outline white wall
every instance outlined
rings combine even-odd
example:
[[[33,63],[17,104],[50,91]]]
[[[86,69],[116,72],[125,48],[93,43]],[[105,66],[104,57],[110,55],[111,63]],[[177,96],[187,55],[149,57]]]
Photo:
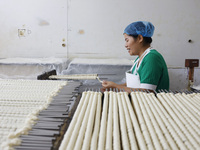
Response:
[[[184,0],[169,0],[165,1],[153,0],[114,0],[103,0],[99,1],[89,0],[84,1],[80,0],[70,0],[69,3],[69,48],[68,50],[71,57],[108,57],[127,58],[131,58],[124,47],[123,31],[126,26],[133,21],[144,20],[151,21],[155,26],[155,33],[154,33],[152,46],[162,53],[166,61],[169,66],[184,66],[185,58],[194,58],[199,59],[200,55],[200,49],[199,51],[200,43],[199,39],[200,31],[200,0],[190,0],[192,1]],[[190,38],[193,42],[191,43],[187,42]]]
[[[125,27],[131,22],[139,20],[144,20],[151,21],[155,26],[155,33],[153,37],[153,41],[152,46],[158,50],[164,57],[169,67],[170,66],[184,66],[184,62],[186,58],[194,58],[199,59],[200,55],[199,49],[200,45],[199,37],[200,33],[200,19],[199,15],[200,11],[200,0],[169,0],[165,1],[153,0],[122,0],[100,0],[96,1],[92,0],[14,0],[0,0],[0,23],[1,27],[0,36],[0,58],[15,57],[48,57],[52,56],[61,57],[78,57],[111,58],[124,58],[133,59],[136,57],[130,57],[124,47],[124,39],[122,34]],[[25,37],[18,37],[18,29],[25,29]],[[191,43],[187,42],[190,38],[193,42]],[[61,45],[66,43],[66,48]]]
[[[67,0],[0,0],[0,27],[1,25],[0,34],[0,58],[17,57],[49,57],[53,56],[60,57],[67,57],[67,46],[63,47],[62,44],[66,44],[67,40]],[[20,29],[25,30],[24,35],[20,36],[18,30]]]

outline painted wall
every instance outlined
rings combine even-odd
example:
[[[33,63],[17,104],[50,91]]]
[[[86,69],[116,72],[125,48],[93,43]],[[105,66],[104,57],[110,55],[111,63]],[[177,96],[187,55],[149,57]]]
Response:
[[[122,58],[135,59],[135,57],[130,57],[124,47],[124,39],[122,34],[125,27],[131,22],[139,20],[144,20],[151,21],[155,26],[155,33],[153,37],[153,41],[152,46],[158,50],[165,57],[168,66],[184,66],[184,60],[187,58],[194,58],[198,59],[200,57],[200,53],[199,49],[200,45],[199,37],[200,33],[200,19],[198,14],[200,13],[200,0],[170,0],[166,1],[152,0],[142,0],[138,1],[134,0],[103,0],[99,1],[89,0],[82,1],[82,0],[23,0],[0,0],[0,23],[1,27],[0,34],[0,58],[15,57],[48,57],[52,56],[59,57],[67,57],[71,58],[75,57],[112,58]],[[191,43],[187,42],[190,40],[192,41]]]
[[[190,0],[192,1],[184,0],[169,0],[165,1],[153,0],[122,0],[103,0],[99,1],[87,0],[83,2],[82,0],[72,0],[68,2],[69,10],[69,33],[69,55],[72,57],[100,57],[104,58],[107,57],[124,58],[135,59],[130,57],[124,47],[123,29],[133,21],[142,20],[151,21],[155,26],[155,33],[154,33],[152,46],[158,50],[164,57],[169,67],[170,66],[184,66],[185,58],[193,58],[200,59],[200,49],[199,51],[200,43],[199,39],[200,31],[200,19],[199,15],[200,11],[200,0]],[[187,42],[191,39],[191,43]]]
[[[12,0],[0,0],[0,27],[1,25],[0,34],[0,58],[17,57],[49,57],[53,56],[58,57],[67,57],[67,46],[65,46],[67,39],[67,1],[65,0]]]

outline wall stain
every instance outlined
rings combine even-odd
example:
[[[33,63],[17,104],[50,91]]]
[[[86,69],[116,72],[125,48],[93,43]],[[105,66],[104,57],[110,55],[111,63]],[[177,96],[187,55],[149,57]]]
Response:
[[[85,33],[84,30],[81,29],[81,31],[80,29],[78,33],[80,34],[84,34]]]
[[[40,26],[48,26],[49,24],[49,22],[45,20],[40,20],[39,23]]]

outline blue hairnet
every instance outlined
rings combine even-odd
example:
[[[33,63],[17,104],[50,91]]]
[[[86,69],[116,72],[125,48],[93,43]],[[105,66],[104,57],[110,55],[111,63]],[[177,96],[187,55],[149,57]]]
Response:
[[[152,37],[154,32],[154,27],[152,23],[145,21],[136,21],[138,22],[134,22],[130,24],[125,28],[124,33],[126,33],[128,35],[139,35],[139,34],[143,36],[144,37]]]

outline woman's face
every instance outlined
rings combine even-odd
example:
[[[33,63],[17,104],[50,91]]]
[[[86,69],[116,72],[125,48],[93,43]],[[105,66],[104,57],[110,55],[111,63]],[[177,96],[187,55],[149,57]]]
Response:
[[[128,52],[131,56],[134,55],[139,55],[140,46],[140,42],[139,42],[138,38],[136,39],[131,36],[130,36],[126,34],[124,34],[125,42],[125,46],[128,51]]]

